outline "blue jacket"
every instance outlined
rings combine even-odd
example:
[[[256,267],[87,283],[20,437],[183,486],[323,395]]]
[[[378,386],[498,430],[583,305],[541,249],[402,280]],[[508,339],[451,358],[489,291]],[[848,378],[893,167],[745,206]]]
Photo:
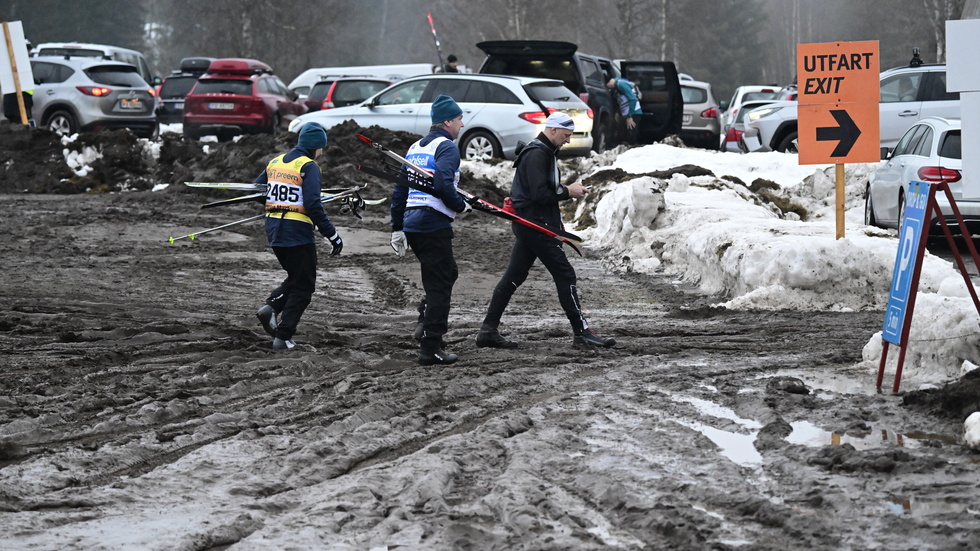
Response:
[[[624,116],[629,116],[642,114],[642,110],[638,99],[634,93],[630,81],[623,78],[616,78],[615,81],[621,115]]]
[[[461,162],[459,150],[448,131],[440,128],[430,131],[419,143],[424,146],[436,138],[445,136],[448,140],[439,145],[435,154],[436,169],[434,175],[433,187],[438,191],[437,195],[447,207],[456,212],[463,212],[466,204],[457,192],[454,185],[455,173]],[[406,209],[409,187],[396,184],[392,195],[391,212],[391,225],[393,231],[427,233],[451,227],[452,221],[448,216],[425,209]],[[403,168],[403,174],[409,169]]]
[[[337,233],[335,228],[329,219],[320,201],[321,195],[321,173],[318,165],[315,161],[304,164],[301,170],[303,199],[303,205],[307,215],[324,237],[329,237]],[[274,247],[286,247],[310,244],[315,244],[316,240],[312,225],[304,221],[266,217],[265,225],[269,246]],[[284,156],[284,162],[289,162],[301,156],[313,157],[313,152],[296,146]],[[268,183],[266,171],[264,170],[253,182],[264,186]]]

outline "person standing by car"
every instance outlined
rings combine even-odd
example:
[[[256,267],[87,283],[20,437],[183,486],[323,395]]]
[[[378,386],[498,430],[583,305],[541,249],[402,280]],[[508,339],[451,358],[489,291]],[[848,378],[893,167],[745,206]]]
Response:
[[[456,56],[452,54],[450,54],[447,59],[447,62],[444,66],[442,72],[447,73],[459,73],[457,66],[458,60]]]
[[[2,100],[2,107],[4,116],[8,121],[18,123],[23,122],[20,115],[20,109],[17,98],[16,92],[4,94]],[[25,108],[25,112],[28,122],[24,124],[29,124],[33,118],[32,114],[33,100],[33,90],[21,92]]]
[[[546,235],[516,223],[511,224],[516,238],[512,249],[509,264],[493,291],[487,313],[476,339],[477,347],[517,348],[518,342],[505,339],[498,332],[499,323],[504,311],[517,288],[525,281],[534,262],[539,259],[554,279],[560,303],[572,327],[574,344],[608,347],[615,345],[615,339],[599,336],[591,329],[582,312],[576,286],[576,274],[559,242]],[[559,203],[570,198],[582,198],[588,191],[581,183],[561,185],[556,156],[561,147],[568,142],[574,130],[574,121],[563,112],[554,112],[546,119],[545,128],[538,136],[520,151],[515,162],[516,170],[511,189],[511,198],[516,214],[538,224],[558,228],[563,227]]]
[[[266,169],[254,180],[256,184],[267,186],[265,226],[268,242],[288,277],[270,294],[265,304],[257,313],[257,317],[267,333],[274,337],[272,349],[291,349],[296,345],[292,340],[301,317],[310,302],[315,289],[317,254],[314,227],[332,244],[331,255],[339,255],[343,247],[343,242],[321,204],[321,172],[315,160],[322,152],[328,141],[327,132],[318,123],[308,123],[301,128],[296,147],[270,161]]]
[[[457,355],[443,351],[443,335],[447,333],[452,290],[459,273],[452,249],[453,232],[452,225],[458,214],[469,212],[473,208],[455,191],[459,180],[460,152],[454,141],[464,126],[462,119],[463,112],[451,96],[440,95],[433,102],[431,108],[431,126],[428,134],[409,148],[406,157],[409,161],[433,174],[430,185],[436,190],[433,195],[398,184],[392,193],[391,216],[391,246],[399,256],[404,256],[407,246],[411,247],[420,264],[425,300],[419,309],[422,328],[418,360],[421,365],[451,364],[457,361]],[[409,179],[416,179],[418,175],[404,168]]]
[[[626,121],[627,136],[625,141],[628,143],[636,143],[637,129],[637,123],[634,117],[638,118],[642,113],[640,100],[637,96],[634,83],[624,78],[619,78],[615,77],[606,82],[606,87],[615,92],[618,100],[620,114]]]

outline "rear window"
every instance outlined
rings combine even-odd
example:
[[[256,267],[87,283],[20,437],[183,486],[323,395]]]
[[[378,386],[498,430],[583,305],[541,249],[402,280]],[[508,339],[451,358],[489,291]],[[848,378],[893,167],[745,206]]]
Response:
[[[578,98],[566,87],[557,83],[534,83],[524,87],[532,99],[540,101],[550,101],[563,102]]]
[[[574,68],[570,59],[553,58],[549,59],[509,58],[496,57],[488,60],[482,69],[480,73],[491,74],[512,75],[554,79],[563,81],[566,87],[572,90],[580,88],[584,84],[579,82]]]
[[[334,81],[330,80],[328,81],[323,81],[316,83],[310,90],[307,99],[312,101],[321,102],[325,99]]]
[[[85,74],[93,81],[97,83],[112,86],[141,87],[147,87],[149,86],[142,78],[135,67],[130,67],[118,65],[112,65],[110,66],[96,66],[90,67],[84,70]]]
[[[160,92],[160,97],[164,99],[181,98],[185,97],[190,91],[197,81],[197,77],[169,77],[162,84]]]
[[[778,93],[776,90],[772,92],[750,92],[743,95],[742,101],[743,103],[749,101],[774,99]]]
[[[682,86],[681,89],[683,102],[689,104],[698,104],[707,103],[708,99],[706,90],[699,88],[690,87],[686,86]]]
[[[961,130],[955,130],[953,131],[949,131],[944,137],[941,145],[940,146],[940,156],[945,158],[956,159],[961,159]]]
[[[214,94],[221,93],[248,96],[252,95],[252,80],[212,78],[210,79],[201,79],[194,90],[194,94]]]
[[[335,102],[359,102],[364,100],[387,87],[388,83],[367,81],[341,81],[336,84],[331,100]]]
[[[665,67],[661,65],[634,65],[630,64],[624,71],[624,77],[636,84],[642,93],[652,92],[669,92]]]

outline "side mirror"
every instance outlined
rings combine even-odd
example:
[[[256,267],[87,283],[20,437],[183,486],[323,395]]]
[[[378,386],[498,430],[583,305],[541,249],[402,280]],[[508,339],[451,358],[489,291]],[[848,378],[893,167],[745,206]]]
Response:
[[[882,160],[886,160],[890,157],[891,149],[887,147],[881,147],[880,150],[880,159]]]
[[[719,109],[722,111],[727,111],[729,106],[729,104],[728,100],[724,100],[719,103]]]
[[[154,76],[151,83],[153,86],[157,86],[162,84],[162,78],[158,76]]]
[[[299,95],[298,93],[294,91],[290,91],[290,97],[292,101],[296,101],[299,99]]]

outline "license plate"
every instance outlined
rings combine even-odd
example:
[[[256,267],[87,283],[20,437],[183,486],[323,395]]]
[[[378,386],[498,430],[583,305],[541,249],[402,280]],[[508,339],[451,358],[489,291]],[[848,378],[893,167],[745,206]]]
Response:
[[[218,102],[220,103],[209,103],[208,108],[212,110],[230,110],[234,109],[234,103]]]
[[[183,109],[184,107],[184,102],[178,102],[174,104],[176,109]]]
[[[124,98],[119,100],[118,105],[119,109],[124,110],[143,110],[143,104],[139,98]]]

